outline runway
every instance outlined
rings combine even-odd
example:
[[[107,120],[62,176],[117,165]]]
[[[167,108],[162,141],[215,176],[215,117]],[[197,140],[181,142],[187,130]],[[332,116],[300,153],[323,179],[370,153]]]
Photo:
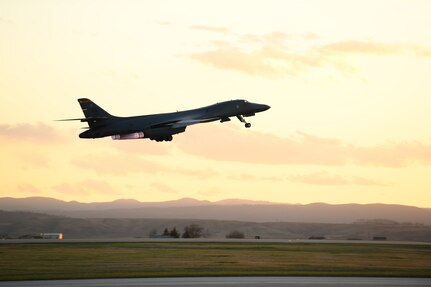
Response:
[[[12,244],[29,243],[101,243],[124,242],[132,243],[145,242],[189,242],[212,243],[233,243],[237,242],[248,243],[321,243],[354,244],[386,244],[409,245],[431,245],[431,242],[402,241],[370,240],[335,240],[327,239],[323,240],[309,239],[236,239],[214,238],[203,238],[185,239],[181,238],[177,239],[169,238],[95,238],[90,238],[86,239],[65,239],[61,240],[51,239],[6,239],[0,240],[0,244],[7,244],[14,243]]]
[[[431,286],[431,278],[393,278],[371,277],[204,277],[188,278],[137,278],[115,279],[94,279],[72,280],[54,280],[32,281],[0,282],[0,287],[84,287],[112,287],[116,286],[133,287],[157,286],[162,287],[185,286],[199,286],[203,287],[224,286],[246,287],[247,286],[260,286],[264,287],[275,286],[302,287],[337,286],[352,287],[389,286],[393,287],[416,286]]]

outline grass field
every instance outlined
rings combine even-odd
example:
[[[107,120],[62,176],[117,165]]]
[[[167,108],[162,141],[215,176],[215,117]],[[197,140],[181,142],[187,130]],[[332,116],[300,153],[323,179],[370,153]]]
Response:
[[[290,275],[305,276],[385,276],[418,277],[431,277],[431,246],[427,245],[356,244],[285,243],[232,243],[178,242],[144,242],[140,243],[88,243],[0,244],[0,280],[62,279],[85,278],[142,277],[203,276],[286,276]]]

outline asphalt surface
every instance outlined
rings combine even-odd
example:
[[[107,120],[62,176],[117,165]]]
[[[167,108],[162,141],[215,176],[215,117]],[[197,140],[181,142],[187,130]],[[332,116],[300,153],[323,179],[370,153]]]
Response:
[[[295,239],[235,239],[213,238],[180,239],[164,238],[119,238],[115,239],[101,238],[99,239],[65,239],[61,240],[51,239],[8,239],[0,240],[0,244],[5,243],[97,243],[120,242],[209,242],[207,243],[213,242],[217,243],[224,242],[231,242],[274,243],[336,243],[359,244],[403,244],[412,245],[410,244],[419,245],[431,245],[431,242],[398,241],[374,240],[331,240],[327,239],[323,240]]]
[[[201,277],[197,278],[138,278],[116,279],[95,279],[73,280],[52,280],[36,281],[0,282],[0,287],[79,287],[105,287],[122,286],[126,287],[155,286],[161,287],[184,286],[198,286],[202,287],[219,286],[233,286],[237,287],[256,286],[266,287],[271,286],[307,287],[330,286],[358,287],[383,286],[399,287],[412,286],[431,286],[431,278],[391,278],[369,277]]]

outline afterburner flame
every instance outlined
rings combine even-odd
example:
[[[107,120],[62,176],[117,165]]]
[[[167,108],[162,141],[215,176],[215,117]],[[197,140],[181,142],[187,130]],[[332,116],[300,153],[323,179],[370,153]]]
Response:
[[[135,139],[144,138],[144,133],[142,132],[136,132],[134,133],[124,134],[114,135],[110,137],[114,140],[120,140]]]

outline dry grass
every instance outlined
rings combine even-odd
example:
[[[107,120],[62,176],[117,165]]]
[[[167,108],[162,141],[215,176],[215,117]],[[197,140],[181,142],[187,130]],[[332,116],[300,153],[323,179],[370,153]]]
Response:
[[[423,245],[356,244],[285,243],[207,243],[177,242],[147,243],[88,243],[0,244],[0,280],[52,279],[81,278],[144,277],[201,276],[234,276],[277,275],[282,276],[297,275],[344,276],[374,276],[431,277],[431,246]]]

